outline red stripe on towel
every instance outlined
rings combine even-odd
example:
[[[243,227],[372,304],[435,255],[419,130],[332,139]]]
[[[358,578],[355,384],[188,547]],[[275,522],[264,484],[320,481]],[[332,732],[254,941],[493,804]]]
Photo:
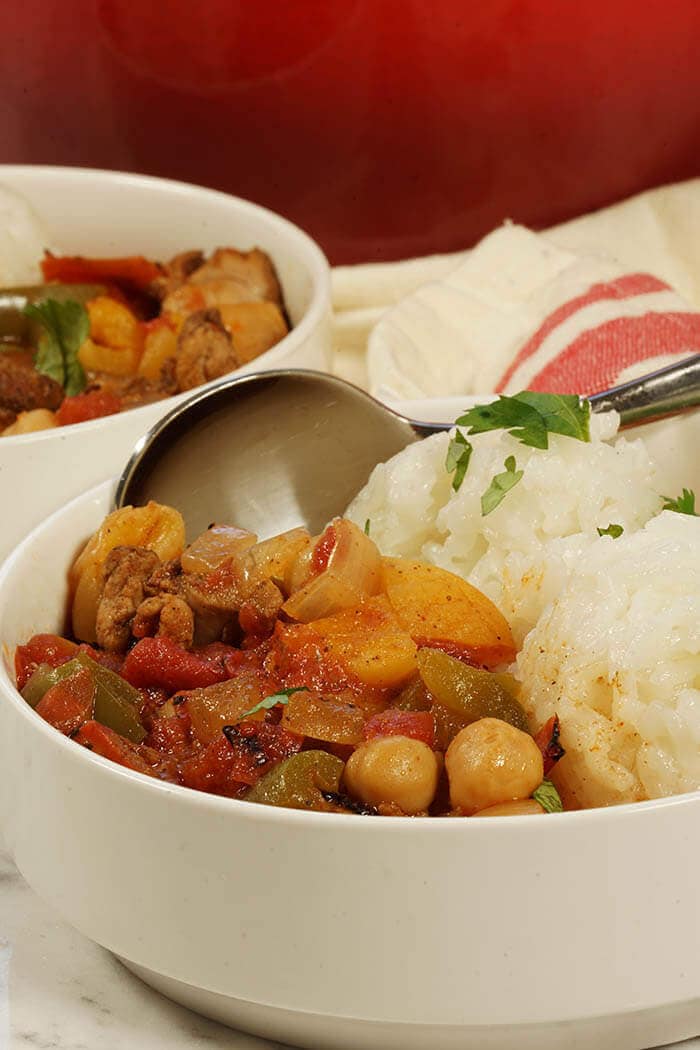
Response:
[[[616,318],[583,333],[535,376],[528,385],[528,389],[547,392],[588,394],[607,389],[616,384],[619,375],[625,368],[651,357],[669,356],[700,351],[700,313],[676,312],[672,313],[650,313],[637,317]]]
[[[502,392],[518,367],[538,350],[553,330],[575,313],[593,303],[605,300],[620,300],[660,291],[668,291],[670,286],[654,276],[642,273],[621,276],[609,282],[594,284],[583,294],[564,303],[549,315],[535,333],[517,354],[495,388],[496,392]],[[532,385],[528,383],[528,388],[535,389]]]

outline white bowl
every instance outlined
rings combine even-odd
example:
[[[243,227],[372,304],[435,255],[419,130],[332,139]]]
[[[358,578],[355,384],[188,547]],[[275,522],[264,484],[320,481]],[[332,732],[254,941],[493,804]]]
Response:
[[[87,752],[43,722],[16,692],[9,666],[12,650],[34,632],[59,630],[63,624],[66,571],[79,545],[108,512],[112,487],[108,482],[55,513],[12,554],[0,571],[0,634],[8,667],[0,668],[0,818],[16,865],[33,888],[83,933],[115,953],[154,987],[196,1010],[258,1034],[307,1046],[409,1050],[525,1048],[640,1048],[700,1032],[700,894],[698,890],[700,793],[660,801],[533,819],[462,820],[353,817],[282,810],[203,794],[143,777]]]
[[[51,241],[65,253],[103,256],[140,254],[163,259],[189,247],[208,251],[223,245],[246,249],[257,246],[269,253],[275,263],[293,328],[277,345],[241,369],[239,373],[290,366],[326,369],[330,351],[330,272],[326,258],[315,242],[292,223],[261,207],[227,194],[169,180],[116,172],[71,168],[0,165],[0,184],[22,193],[45,224]],[[28,435],[0,439],[0,498],[3,508],[3,524],[0,533],[0,561],[47,513],[121,470],[138,438],[160,417],[192,392],[188,392],[107,418]]]

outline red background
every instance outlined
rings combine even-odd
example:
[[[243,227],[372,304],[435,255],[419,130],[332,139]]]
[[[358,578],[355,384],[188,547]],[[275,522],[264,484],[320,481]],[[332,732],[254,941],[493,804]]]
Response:
[[[0,161],[92,165],[165,175],[234,192],[286,214],[317,238],[335,262],[398,257],[466,247],[507,216],[537,226],[548,225],[665,181],[700,174],[700,5],[694,0],[608,0],[433,0],[198,0],[5,0],[0,48]]]

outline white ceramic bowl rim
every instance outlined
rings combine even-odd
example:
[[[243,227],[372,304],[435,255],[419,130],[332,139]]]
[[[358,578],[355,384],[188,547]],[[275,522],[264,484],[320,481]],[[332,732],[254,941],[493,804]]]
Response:
[[[319,325],[330,301],[330,270],[327,259],[318,245],[307,233],[290,221],[263,206],[237,196],[194,184],[189,184],[176,180],[109,169],[43,165],[0,165],[0,185],[4,175],[20,177],[26,173],[45,175],[65,175],[72,178],[123,182],[126,191],[131,186],[165,187],[188,196],[236,203],[268,225],[295,238],[302,249],[301,261],[307,264],[313,276],[313,294],[309,305],[302,318],[280,342],[265,352],[265,363],[272,362],[289,348],[290,342],[300,342]],[[13,447],[55,439],[56,427],[32,433],[10,436],[1,440],[12,442]],[[101,417],[96,419],[60,427],[60,433],[71,433],[79,429],[87,437],[91,431],[101,428],[110,417]],[[159,401],[164,413],[179,403],[183,395],[180,393]],[[137,412],[142,406],[135,406],[127,412]]]
[[[35,730],[47,736],[56,747],[68,749],[72,760],[91,763],[105,776],[127,779],[141,786],[143,790],[169,795],[183,805],[207,808],[215,812],[235,811],[239,817],[276,823],[321,824],[342,822],[348,831],[372,828],[376,834],[389,822],[393,829],[404,829],[403,834],[417,834],[417,826],[430,834],[439,834],[454,826],[453,819],[442,817],[423,817],[412,820],[405,817],[381,817],[300,811],[239,800],[199,791],[153,778],[115,763],[76,744],[38,716],[18,691],[7,669],[9,654],[5,648],[5,665],[0,661],[0,704],[10,702]],[[643,817],[643,813],[664,808],[692,805],[700,801],[700,789],[689,793],[632,803],[545,815],[556,818],[551,821],[551,833],[564,822],[583,825],[589,822],[609,821],[613,826],[620,820]],[[113,480],[101,484],[74,499],[48,517],[41,525],[34,529],[6,560],[0,569],[0,593],[16,563],[33,544],[35,534],[51,530],[54,521],[75,505],[99,494],[114,485]],[[494,819],[484,818],[478,822],[480,827],[490,823],[495,827],[514,826],[522,827],[524,818],[519,815]],[[9,689],[1,689],[3,676]],[[466,818],[463,822],[468,829],[471,820]]]

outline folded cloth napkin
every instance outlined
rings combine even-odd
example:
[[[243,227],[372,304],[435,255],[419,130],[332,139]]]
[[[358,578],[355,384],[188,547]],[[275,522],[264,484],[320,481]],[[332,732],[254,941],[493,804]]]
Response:
[[[591,392],[700,349],[700,252],[700,179],[648,193],[537,235],[519,226],[506,225],[484,239],[473,251],[396,263],[336,268],[333,274],[336,371],[382,396],[413,398],[450,394],[531,388]]]

